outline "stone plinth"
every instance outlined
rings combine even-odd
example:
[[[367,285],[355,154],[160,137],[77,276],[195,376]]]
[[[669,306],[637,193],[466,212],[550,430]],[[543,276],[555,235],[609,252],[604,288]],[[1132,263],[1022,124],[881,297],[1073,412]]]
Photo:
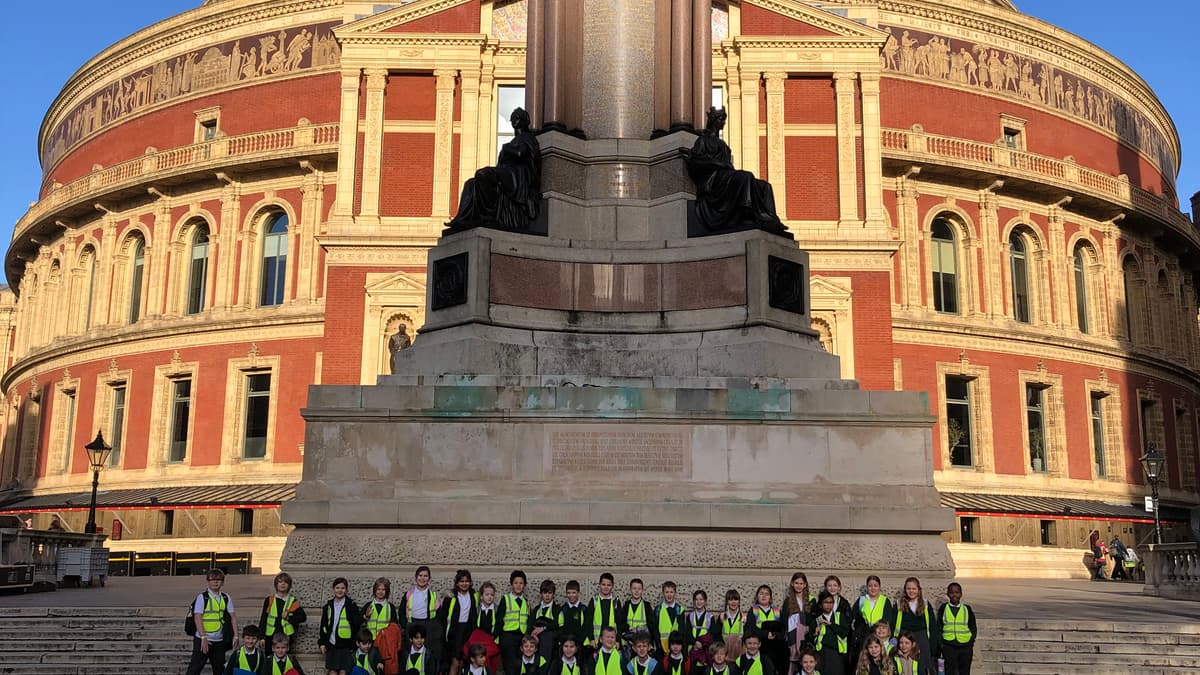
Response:
[[[762,568],[858,571],[902,568],[923,575],[949,575],[953,564],[938,533],[953,526],[952,513],[941,506],[932,484],[929,413],[924,395],[899,392],[865,392],[844,381],[725,378],[600,378],[395,376],[376,386],[315,386],[309,393],[304,478],[294,501],[284,504],[284,520],[297,526],[285,550],[283,567],[293,573],[370,576],[389,566],[524,566],[538,570],[582,568],[585,577],[614,566],[641,573],[657,569],[679,578],[714,579]]]

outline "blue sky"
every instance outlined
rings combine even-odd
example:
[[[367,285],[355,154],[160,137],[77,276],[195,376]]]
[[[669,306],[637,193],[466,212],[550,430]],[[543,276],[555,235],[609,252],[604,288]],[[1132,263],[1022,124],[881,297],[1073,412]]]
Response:
[[[7,2],[5,22],[0,23],[0,49],[9,65],[0,71],[0,89],[12,96],[0,117],[0,138],[5,139],[5,156],[0,175],[0,241],[8,242],[13,226],[36,196],[41,174],[35,145],[43,114],[67,78],[86,61],[107,46],[141,28],[199,5],[201,0],[61,0],[57,2]],[[1020,10],[1083,37],[1118,57],[1142,76],[1158,94],[1179,129],[1185,156],[1177,187],[1185,212],[1191,209],[1186,199],[1200,188],[1200,83],[1195,76],[1196,30],[1200,23],[1200,3],[1196,0],[1146,0],[1138,4],[1125,0],[1015,0]]]

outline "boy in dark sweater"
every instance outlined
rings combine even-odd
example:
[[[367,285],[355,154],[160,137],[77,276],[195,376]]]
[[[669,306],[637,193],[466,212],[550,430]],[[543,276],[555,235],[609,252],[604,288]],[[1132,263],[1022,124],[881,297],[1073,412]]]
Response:
[[[382,673],[384,666],[384,661],[379,651],[374,645],[374,640],[371,629],[365,627],[360,629],[356,637],[357,648],[354,653],[355,675],[362,675],[356,672],[360,668],[367,673],[374,675]]]

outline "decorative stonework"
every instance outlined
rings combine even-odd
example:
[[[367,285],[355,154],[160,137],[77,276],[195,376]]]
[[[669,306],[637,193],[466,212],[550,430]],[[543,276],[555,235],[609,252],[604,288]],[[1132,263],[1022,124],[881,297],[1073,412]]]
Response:
[[[901,26],[880,26],[890,34],[880,62],[885,70],[920,79],[949,82],[994,95],[1023,100],[1031,105],[1051,108],[1114,134],[1124,143],[1138,150],[1154,162],[1169,185],[1174,185],[1175,163],[1170,144],[1145,115],[1103,86],[1023,54],[957,38],[923,32]]]
[[[76,145],[107,127],[126,118],[183,97],[207,91],[224,90],[241,83],[288,76],[299,71],[338,65],[339,49],[331,31],[337,23],[331,22],[251,36],[159,62],[153,66],[124,77],[85,99],[62,117],[62,121],[45,137],[41,164],[49,170]]]

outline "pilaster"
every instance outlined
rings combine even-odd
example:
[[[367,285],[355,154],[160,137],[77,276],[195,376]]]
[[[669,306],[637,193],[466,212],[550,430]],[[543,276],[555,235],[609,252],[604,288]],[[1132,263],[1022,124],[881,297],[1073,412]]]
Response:
[[[1100,254],[1103,258],[1105,267],[1109,272],[1103,276],[1106,285],[1107,301],[1106,305],[1113,308],[1123,307],[1126,301],[1124,291],[1124,273],[1118,253],[1117,228],[1112,222],[1106,222],[1101,224],[1102,245],[1103,249]],[[1107,334],[1118,339],[1124,338],[1127,334],[1122,331],[1124,325],[1126,312],[1114,309],[1108,313]],[[1133,329],[1129,328],[1128,336],[1133,334]]]
[[[838,155],[838,174],[839,220],[842,224],[859,220],[857,190],[857,155],[855,137],[854,101],[856,74],[847,72],[833,73],[836,99],[836,120]]]
[[[454,192],[460,193],[463,185],[479,166],[478,139],[479,129],[478,125],[468,124],[467,120],[474,120],[484,117],[491,118],[480,106],[481,70],[472,68],[461,70],[461,118],[462,122],[459,151],[458,174],[454,183]]]
[[[741,120],[740,157],[735,156],[734,161],[744,170],[750,171],[758,175],[761,170],[759,146],[759,136],[758,101],[760,74],[758,70],[749,70],[741,72]]]
[[[981,190],[979,194],[979,231],[984,271],[983,278],[985,314],[990,320],[1004,315],[1004,305],[1001,298],[1001,260],[998,203],[995,193],[989,190]]]
[[[781,218],[786,220],[787,209],[786,198],[787,194],[786,183],[786,161],[784,99],[785,84],[787,77],[787,72],[769,72],[764,74],[766,83],[767,121],[767,167],[767,180],[776,188],[774,192],[777,212]]]
[[[367,224],[378,224],[379,212],[384,110],[384,93],[386,86],[388,73],[386,69],[366,69],[365,73],[366,77],[362,181],[361,188],[361,208],[357,221]]]
[[[315,297],[317,291],[314,287],[316,251],[316,235],[320,225],[321,204],[324,192],[321,172],[313,170],[304,177],[301,187],[302,197],[300,215],[300,221],[295,238],[298,250],[298,258],[296,296],[297,301],[307,301]]]
[[[482,57],[478,83],[476,127],[476,162],[474,166],[460,165],[460,185],[473,175],[474,170],[494,163],[498,150],[494,148],[495,136],[492,129],[492,121],[495,116],[493,91],[495,87],[494,72],[495,74],[494,51],[489,49],[485,51]],[[473,118],[462,116],[464,125]]]
[[[110,212],[105,212],[100,221],[102,233],[98,253],[93,325],[98,326],[111,325],[112,321],[110,314],[112,295],[112,279],[115,260],[116,234],[114,220]]]
[[[1069,327],[1074,323],[1070,309],[1072,305],[1066,276],[1067,270],[1073,269],[1073,258],[1065,252],[1064,222],[1062,210],[1059,206],[1052,206],[1048,209],[1047,224],[1048,251],[1050,263],[1049,278],[1052,286],[1050,293],[1053,316],[1045,316],[1046,321],[1059,328]]]
[[[343,223],[348,223],[353,214],[358,133],[358,110],[361,73],[360,68],[342,70],[339,151],[336,202],[334,209],[334,220]]]
[[[879,98],[880,86],[880,76],[876,73],[859,73],[859,83],[861,94],[864,182],[866,227],[883,228],[885,223],[882,195],[882,158],[881,139],[882,135]]]
[[[723,49],[726,60],[726,76],[725,85],[727,89],[726,95],[728,119],[730,121],[725,130],[725,140],[731,149],[741,149],[742,127],[742,91],[739,58],[738,52],[733,49]]]
[[[433,168],[433,181],[432,216],[448,219],[450,215],[450,204],[452,184],[453,104],[457,71],[450,69],[433,71],[436,78],[435,129],[435,144]]]
[[[142,316],[149,318],[158,317],[165,313],[164,301],[167,297],[164,292],[164,287],[167,283],[168,248],[171,232],[171,199],[160,194],[155,204],[151,229],[151,240],[147,246],[145,263],[148,269],[146,285],[142,295],[143,307]]]
[[[218,235],[215,239],[216,245],[217,273],[215,277],[215,285],[213,303],[215,309],[226,309],[235,304],[233,283],[236,248],[240,226],[240,189],[237,183],[229,182],[221,190],[221,208]],[[241,283],[246,283],[242,278]]]
[[[900,257],[900,305],[902,309],[912,309],[921,305],[920,285],[921,281],[921,265],[922,253],[920,248],[921,240],[919,223],[918,192],[906,177],[899,177],[897,181],[897,222],[901,244],[899,251]]]

